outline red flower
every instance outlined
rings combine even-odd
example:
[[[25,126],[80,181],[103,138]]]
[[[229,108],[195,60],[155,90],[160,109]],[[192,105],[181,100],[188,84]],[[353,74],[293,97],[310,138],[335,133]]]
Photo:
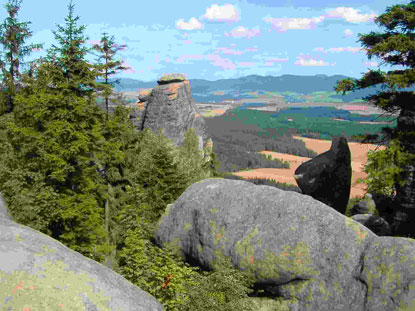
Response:
[[[165,278],[165,280],[162,285],[162,289],[167,289],[165,288],[169,285],[170,281],[170,280],[173,276],[173,274],[167,274]]]

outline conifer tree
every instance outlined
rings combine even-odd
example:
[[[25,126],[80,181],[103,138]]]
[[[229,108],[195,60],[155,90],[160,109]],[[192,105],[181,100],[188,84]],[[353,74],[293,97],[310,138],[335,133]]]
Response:
[[[103,56],[99,56],[98,63],[103,57],[105,60],[105,64],[99,64],[95,65],[99,72],[105,71],[102,73],[105,80],[105,83],[98,83],[105,85],[115,83],[119,83],[119,79],[114,82],[108,82],[108,77],[116,73],[116,71],[129,69],[129,67],[125,67],[121,66],[122,62],[120,61],[113,61],[113,57],[118,50],[124,49],[127,45],[123,45],[119,47],[114,43],[114,35],[110,38],[107,37],[107,33],[103,33],[103,37],[101,39],[102,46],[96,44],[92,47],[96,50],[104,54]],[[110,93],[108,89],[104,94],[107,114],[108,116],[108,102]]]
[[[396,5],[387,8],[385,13],[376,18],[375,22],[380,26],[387,29],[384,33],[378,33],[372,32],[366,35],[360,35],[360,41],[365,47],[369,59],[375,56],[392,65],[401,65],[408,68],[403,70],[393,70],[386,73],[380,70],[370,70],[360,79],[342,79],[335,88],[337,92],[343,91],[343,93],[380,84],[388,90],[364,98],[389,113],[400,111],[395,129],[383,128],[386,139],[391,142],[395,151],[389,153],[394,155],[401,146],[403,154],[398,158],[403,160],[399,163],[394,163],[400,170],[393,169],[393,178],[397,192],[396,198],[400,211],[395,211],[407,225],[399,224],[395,225],[402,227],[399,231],[404,227],[414,227],[415,213],[410,214],[410,210],[415,211],[415,107],[414,103],[415,93],[410,91],[399,91],[398,88],[409,87],[415,83],[415,54],[414,41],[415,37],[413,20],[415,19],[415,0],[406,5]],[[372,142],[378,139],[377,135],[366,135],[364,142]],[[415,233],[412,228],[412,234]]]
[[[105,64],[98,64],[94,65],[98,72],[101,72],[105,80],[105,83],[98,83],[107,86],[112,84],[108,82],[108,76],[116,73],[116,71],[128,69],[128,67],[122,67],[120,61],[113,61],[113,56],[117,51],[126,47],[126,45],[117,48],[114,42],[114,37],[108,38],[106,32],[101,39],[102,47],[96,43],[92,48],[104,54],[103,56],[99,56],[98,63],[103,58],[105,58]],[[109,234],[109,226],[111,211],[111,202],[114,202],[114,190],[112,185],[108,178],[108,163],[101,164],[97,163],[100,167],[100,171],[108,183],[109,197],[104,203],[105,217],[105,229]],[[109,88],[106,88],[103,93],[105,98],[106,110],[107,124],[109,119],[109,114],[108,107],[109,97],[113,91]],[[118,139],[110,129],[106,127],[107,139]],[[111,259],[107,259],[107,266],[110,267],[115,257],[115,249],[112,254]],[[113,167],[113,171],[116,173],[117,169]],[[119,136],[119,133],[115,135]],[[117,79],[116,83],[118,83]]]
[[[98,87],[95,82],[95,69],[83,59],[86,51],[81,47],[85,40],[82,34],[83,27],[76,27],[77,18],[73,18],[73,5],[70,3],[66,28],[60,27],[61,35],[54,34],[61,46],[49,52],[48,60],[39,66],[36,80],[27,74],[23,75],[24,88],[16,95],[16,103],[14,116],[15,122],[9,125],[8,138],[15,151],[15,157],[18,161],[21,180],[19,187],[25,188],[27,202],[21,206],[15,206],[15,215],[27,221],[34,217],[28,215],[43,215],[38,220],[37,229],[54,237],[73,249],[101,263],[114,247],[108,243],[108,234],[105,230],[103,221],[105,217],[101,202],[108,197],[108,188],[94,163],[101,163],[103,159],[110,158],[121,164],[125,157],[119,149],[119,145],[106,141],[102,133],[103,125],[106,121],[105,114],[96,104],[96,96],[93,90]],[[34,188],[41,193],[33,194]]]
[[[5,22],[0,25],[0,43],[5,47],[2,49],[6,50],[4,61],[0,59],[0,68],[2,72],[2,86],[4,89],[2,93],[2,110],[8,113],[13,112],[13,100],[16,93],[16,86],[18,80],[20,82],[21,75],[19,71],[19,61],[22,61],[24,56],[30,54],[32,49],[37,49],[42,47],[42,44],[32,44],[27,47],[23,46],[26,39],[30,37],[32,33],[28,29],[28,25],[32,22],[18,22],[16,17],[19,9],[21,0],[10,0],[5,6],[7,9],[9,16]],[[10,64],[8,68],[6,63]]]

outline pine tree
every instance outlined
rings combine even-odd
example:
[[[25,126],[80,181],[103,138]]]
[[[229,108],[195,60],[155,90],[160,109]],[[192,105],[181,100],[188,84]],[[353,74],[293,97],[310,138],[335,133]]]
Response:
[[[396,152],[396,143],[401,146],[404,154],[400,158],[405,160],[395,164],[400,168],[399,173],[393,176],[397,193],[396,198],[400,211],[394,211],[401,214],[401,218],[411,221],[414,228],[415,215],[410,216],[409,210],[415,210],[415,121],[415,107],[413,103],[415,98],[415,93],[410,91],[400,91],[396,88],[409,87],[415,83],[415,51],[413,44],[415,37],[413,20],[415,19],[415,1],[411,1],[408,5],[396,5],[387,8],[386,12],[375,19],[376,24],[387,29],[385,33],[372,33],[365,35],[360,35],[360,40],[365,47],[369,60],[374,56],[379,57],[386,63],[408,67],[404,70],[393,70],[386,73],[380,70],[369,70],[360,80],[352,79],[345,79],[340,81],[335,88],[337,92],[343,91],[343,93],[380,84],[388,90],[364,98],[389,113],[400,111],[396,129],[384,128],[385,139],[393,143]],[[366,135],[364,142],[371,142],[376,141],[378,135]],[[405,230],[402,224],[395,225],[402,228],[396,231]]]
[[[109,83],[108,81],[108,77],[116,73],[116,71],[129,69],[129,67],[125,67],[121,66],[122,62],[120,61],[113,61],[113,57],[118,50],[124,49],[127,45],[123,45],[119,47],[114,43],[114,36],[108,38],[106,33],[103,33],[103,37],[101,38],[101,42],[103,46],[96,44],[92,47],[96,50],[104,54],[104,56],[99,56],[98,62],[103,58],[105,58],[105,64],[99,64],[94,66],[101,72],[104,71],[103,74],[105,81],[104,83],[99,83],[106,85],[114,83],[119,83],[119,80]],[[104,91],[104,95],[105,99],[107,115],[108,115],[108,102],[110,94],[109,90]]]
[[[1,110],[9,113],[13,111],[13,103],[17,88],[17,81],[19,81],[21,77],[19,70],[19,61],[23,59],[24,56],[30,54],[32,49],[37,49],[42,47],[42,44],[32,44],[27,47],[22,46],[25,40],[31,36],[32,32],[29,31],[27,26],[31,22],[18,22],[16,17],[19,9],[21,0],[9,0],[9,3],[5,5],[7,9],[9,16],[0,27],[0,42],[4,45],[5,55],[5,61],[0,60],[0,67],[3,76],[2,81],[2,85],[5,90],[2,94],[2,101],[4,106]],[[10,64],[9,68],[5,68],[8,62]]]
[[[94,162],[100,163],[102,159],[110,158],[121,163],[124,159],[124,155],[119,149],[119,144],[106,141],[103,135],[103,125],[106,121],[105,114],[96,104],[96,94],[92,91],[97,88],[95,81],[95,69],[83,59],[86,51],[81,47],[85,40],[82,34],[83,27],[75,27],[77,18],[73,19],[73,5],[69,4],[68,28],[59,27],[62,36],[55,34],[55,38],[60,41],[61,47],[48,52],[48,60],[38,67],[36,79],[27,74],[23,75],[24,88],[16,96],[16,104],[14,114],[15,123],[9,124],[8,138],[14,149],[15,157],[19,164],[20,186],[27,190],[27,199],[32,201],[15,208],[14,215],[42,215],[41,222],[36,229],[48,234],[75,250],[102,263],[115,246],[108,244],[108,234],[105,230],[103,221],[105,212],[102,208],[102,201],[108,198],[108,187]],[[35,189],[41,193],[34,194]],[[12,185],[4,185],[10,189]]]

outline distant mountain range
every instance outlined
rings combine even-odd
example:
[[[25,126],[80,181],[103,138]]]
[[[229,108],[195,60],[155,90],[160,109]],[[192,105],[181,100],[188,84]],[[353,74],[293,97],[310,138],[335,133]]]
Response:
[[[382,90],[380,85],[362,90],[351,92],[343,96],[341,93],[336,94],[334,88],[338,81],[349,77],[342,75],[338,75],[328,76],[324,74],[319,74],[310,76],[291,75],[288,74],[280,76],[269,76],[249,75],[244,77],[233,79],[223,79],[212,81],[201,79],[189,79],[193,98],[197,102],[208,102],[210,101],[219,102],[225,99],[240,99],[253,98],[253,95],[247,93],[254,92],[258,92],[258,96],[267,92],[294,93],[298,95],[310,95],[314,92],[329,92],[332,99],[339,99],[344,102],[350,102],[361,99],[366,96],[373,94]],[[146,82],[128,78],[119,78],[120,84],[115,86],[115,91],[139,91],[139,89],[152,88],[157,85],[157,81]],[[415,91],[415,86],[405,90]],[[118,78],[109,79],[110,83]],[[285,94],[292,97],[293,94]],[[104,81],[100,79],[96,81]]]

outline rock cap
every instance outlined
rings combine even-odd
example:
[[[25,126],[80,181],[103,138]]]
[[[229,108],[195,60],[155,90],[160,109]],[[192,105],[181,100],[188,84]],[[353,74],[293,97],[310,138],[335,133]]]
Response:
[[[164,74],[158,79],[157,83],[160,85],[178,82],[182,82],[186,80],[187,80],[187,78],[185,74],[175,73],[171,74]]]
[[[143,102],[148,100],[151,95],[152,89],[153,88],[148,88],[150,89],[142,89],[140,90],[138,98],[140,102]]]

